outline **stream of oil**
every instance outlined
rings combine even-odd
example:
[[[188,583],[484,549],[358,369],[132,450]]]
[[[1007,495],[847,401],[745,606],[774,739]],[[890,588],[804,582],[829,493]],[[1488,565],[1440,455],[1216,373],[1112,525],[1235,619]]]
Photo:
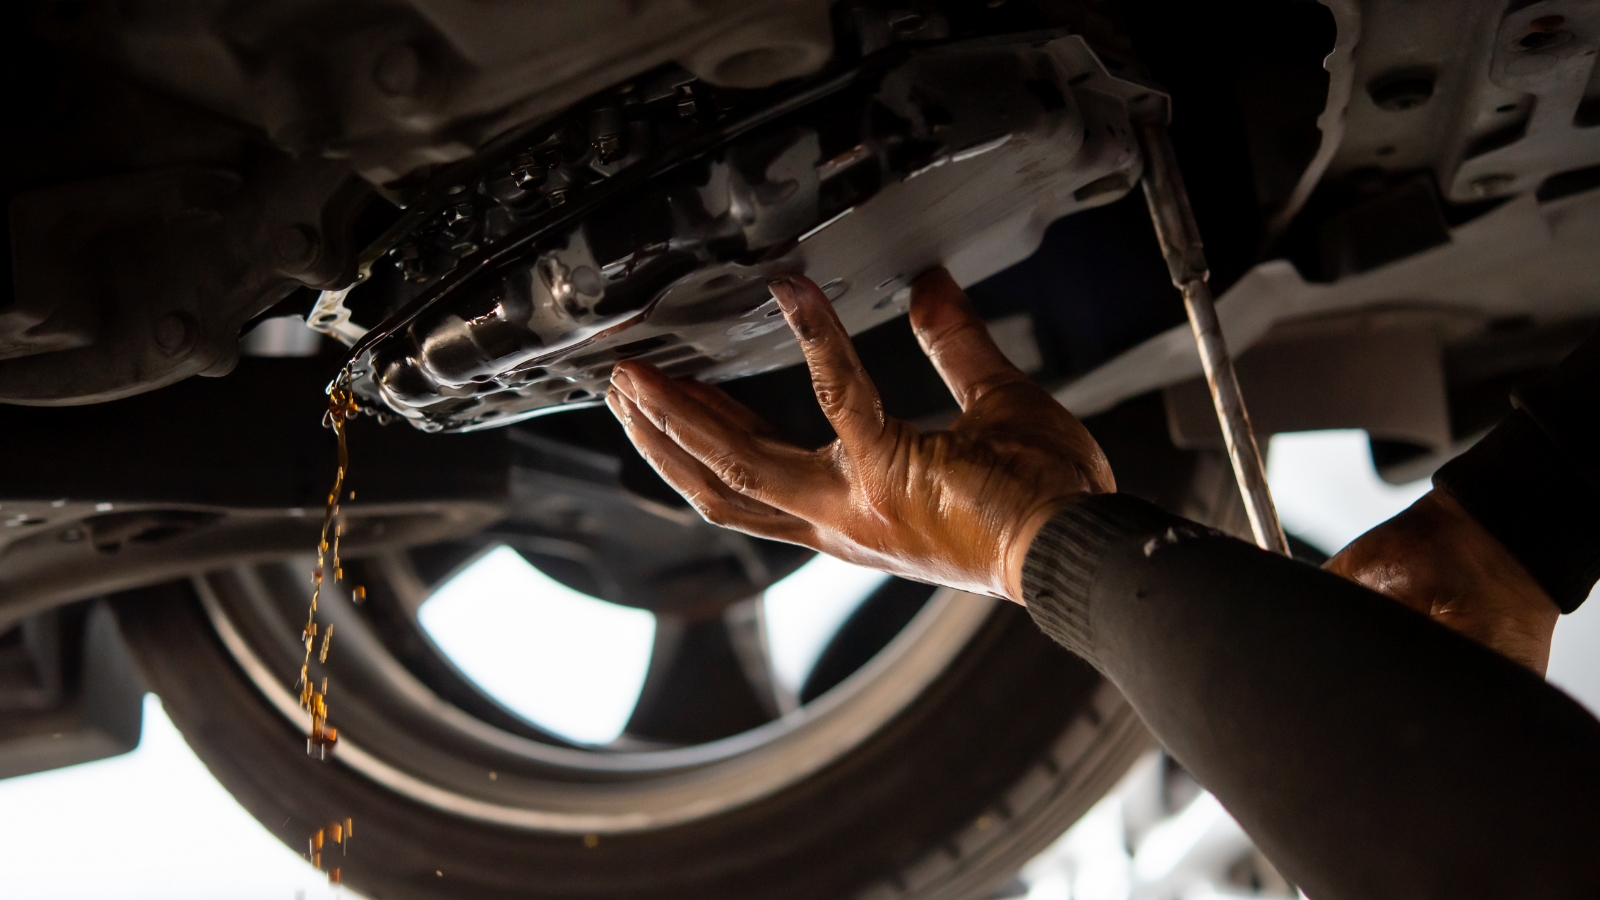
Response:
[[[327,678],[322,679],[320,687],[314,683],[310,670],[312,655],[316,652],[319,663],[326,664],[333,634],[333,623],[319,624],[317,615],[324,585],[341,582],[344,577],[339,549],[343,528],[340,512],[348,469],[347,422],[358,412],[348,368],[341,371],[328,389],[329,402],[323,423],[332,428],[337,438],[337,469],[333,485],[328,497],[319,537],[313,590],[306,622],[301,635],[305,650],[298,683],[300,706],[311,715],[311,728],[306,747],[309,756],[322,761],[331,760],[338,740],[338,730],[328,725]],[[327,872],[330,883],[339,885],[342,873],[340,867],[324,868],[324,849],[327,844],[338,844],[342,856],[348,849],[348,842],[353,832],[353,821],[347,817],[342,822],[334,821],[317,830],[309,839],[308,858],[312,865]],[[357,585],[351,593],[357,603],[364,598],[365,589]]]

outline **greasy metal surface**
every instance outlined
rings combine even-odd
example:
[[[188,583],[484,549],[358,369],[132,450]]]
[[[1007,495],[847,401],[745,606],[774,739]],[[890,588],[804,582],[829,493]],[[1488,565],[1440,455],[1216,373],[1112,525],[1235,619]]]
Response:
[[[1600,91],[1595,88],[1596,53],[1600,48],[1600,2],[1589,0],[1543,0],[1507,13],[1495,36],[1488,77],[1496,87],[1523,94],[1531,109],[1510,142],[1469,156],[1455,172],[1446,192],[1451,199],[1464,200],[1507,195],[1537,189],[1546,177],[1556,173],[1600,164],[1600,110],[1591,109],[1586,120],[1579,113],[1588,93],[1588,106],[1600,105]]]
[[[1137,127],[1146,162],[1143,186],[1156,230],[1174,284],[1182,291],[1186,311],[1232,466],[1245,503],[1255,541],[1262,548],[1289,556],[1288,544],[1274,507],[1261,456],[1207,282],[1209,275],[1198,230],[1164,121],[1143,120]]]
[[[1477,316],[1480,329],[1496,321],[1542,323],[1593,317],[1600,308],[1600,259],[1594,251],[1600,244],[1600,189],[1543,203],[1525,195],[1450,231],[1450,243],[1329,285],[1306,280],[1287,260],[1272,260],[1257,265],[1215,303],[1229,347],[1239,355],[1284,322],[1343,314],[1356,310],[1433,309],[1452,316]],[[1123,399],[1203,375],[1190,328],[1179,326],[1158,334],[1056,392],[1059,401],[1081,416],[1110,409]]]
[[[1266,226],[1267,242],[1280,235],[1308,201],[1337,153],[1345,132],[1348,108],[1354,88],[1353,54],[1361,33],[1361,8],[1357,0],[1319,0],[1333,15],[1335,26],[1335,45],[1324,59],[1323,66],[1330,76],[1325,108],[1316,121],[1322,136],[1317,151],[1282,208],[1273,213]]]
[[[406,205],[400,178],[471,156],[495,135],[550,115],[588,94],[676,59],[710,84],[752,87],[812,73],[832,56],[834,39],[827,0],[587,0],[581,3],[487,4],[473,0],[424,0],[361,5],[206,0],[173,6],[86,4],[7,13],[15,64],[36,79],[16,88],[6,182],[16,282],[13,303],[0,298],[0,401],[41,405],[100,403],[192,377],[225,375],[237,359],[240,326],[299,289],[349,286],[354,276],[352,240],[366,241],[355,223],[378,184],[387,199]]]
[[[239,331],[245,322],[300,287],[336,285],[351,276],[348,224],[366,194],[344,166],[324,160],[293,161],[270,154],[247,168],[192,161],[24,190],[9,200],[14,302],[0,305],[0,402],[52,406],[105,402],[160,387],[194,375],[224,376],[239,359]],[[189,149],[148,147],[152,157]]]
[[[1423,169],[1433,171],[1445,199],[1459,203],[1516,196],[1536,190],[1546,176],[1596,164],[1600,133],[1573,120],[1595,60],[1598,5],[1590,0],[1543,0],[1537,3],[1465,2],[1458,0],[1366,0],[1360,3],[1360,36],[1353,55],[1355,86],[1345,114],[1344,137],[1327,173],[1334,178],[1367,170],[1401,173]],[[1420,88],[1404,102],[1382,102],[1384,85],[1412,79]]]
[[[253,125],[277,145],[299,156],[337,158],[375,185],[387,183],[422,168],[470,157],[484,141],[514,125],[551,115],[589,94],[674,59],[714,81],[746,87],[807,74],[825,62],[833,48],[827,0],[588,0],[560,3],[484,3],[477,0],[413,0],[360,6],[226,0],[205,0],[172,7],[125,9],[112,5],[94,8],[77,27],[138,76],[204,108]]]
[[[565,406],[596,403],[618,358],[645,358],[675,375],[724,380],[788,365],[801,358],[764,285],[777,272],[805,272],[823,286],[852,334],[905,312],[910,278],[941,262],[965,285],[1023,259],[1036,247],[1045,226],[1063,215],[1121,197],[1139,177],[1139,154],[1128,124],[1129,103],[1164,110],[1164,98],[1145,87],[1110,77],[1079,39],[1018,36],[946,45],[879,60],[727,126],[714,144],[687,151],[669,145],[653,157],[609,162],[598,144],[587,166],[633,166],[589,196],[551,198],[558,170],[541,168],[537,191],[510,184],[494,160],[454,216],[483,220],[526,218],[498,242],[443,276],[441,284],[362,340],[354,358],[355,387],[367,405],[404,416],[424,430],[468,430],[499,425]],[[637,134],[657,112],[646,103],[618,133]],[[538,163],[542,138],[535,137],[531,164],[512,153],[513,167]]]

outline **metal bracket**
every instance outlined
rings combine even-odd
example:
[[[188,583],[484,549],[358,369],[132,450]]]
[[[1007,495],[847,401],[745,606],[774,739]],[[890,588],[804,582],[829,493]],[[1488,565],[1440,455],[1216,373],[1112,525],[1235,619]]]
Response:
[[[343,289],[322,291],[306,319],[307,326],[314,330],[330,336],[347,346],[353,346],[369,331],[351,321],[351,312],[344,305],[344,300],[356,285],[352,285]]]

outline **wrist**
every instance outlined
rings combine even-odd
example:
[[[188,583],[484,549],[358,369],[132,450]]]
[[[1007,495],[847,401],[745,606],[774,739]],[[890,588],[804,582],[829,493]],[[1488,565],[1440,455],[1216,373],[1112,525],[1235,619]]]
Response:
[[[1009,544],[1001,556],[1003,565],[1002,580],[1005,597],[1026,608],[1027,604],[1022,585],[1022,576],[1028,553],[1036,537],[1046,524],[1060,511],[1087,498],[1092,493],[1087,491],[1076,495],[1048,499],[1034,506],[1018,519],[1019,524],[1012,532]]]

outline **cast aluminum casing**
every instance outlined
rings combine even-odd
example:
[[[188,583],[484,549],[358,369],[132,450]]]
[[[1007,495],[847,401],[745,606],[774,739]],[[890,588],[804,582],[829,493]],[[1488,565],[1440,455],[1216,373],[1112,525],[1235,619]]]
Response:
[[[797,93],[723,129],[714,145],[638,160],[570,205],[516,228],[439,279],[438,283],[358,343],[349,373],[365,407],[398,414],[427,431],[469,431],[599,401],[616,360],[648,360],[672,375],[719,382],[797,363],[801,355],[765,285],[773,274],[803,272],[823,287],[850,333],[858,333],[906,312],[913,277],[942,264],[965,286],[1019,261],[1037,249],[1046,225],[1072,212],[1114,201],[1140,180],[1141,161],[1129,118],[1165,114],[1166,98],[1144,86],[1111,76],[1078,37],[1032,35],[985,39],[903,53],[798,89]],[[504,199],[504,182],[487,169],[476,194]]]

